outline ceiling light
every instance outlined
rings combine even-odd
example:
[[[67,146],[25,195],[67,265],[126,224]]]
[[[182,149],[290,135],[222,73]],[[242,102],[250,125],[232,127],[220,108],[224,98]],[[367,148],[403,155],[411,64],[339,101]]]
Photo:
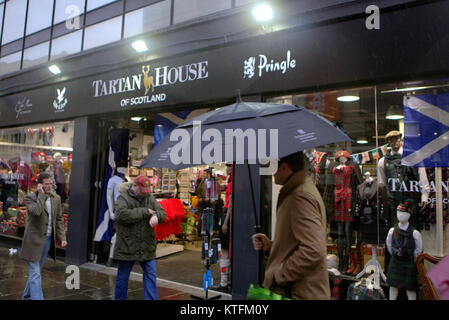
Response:
[[[164,125],[160,124],[157,124],[157,127],[162,127]]]
[[[252,13],[256,20],[260,22],[269,20],[273,18],[273,14],[272,10],[270,6],[266,4],[263,4],[256,7],[256,8],[252,10]]]
[[[60,68],[56,65],[51,65],[50,67],[49,65],[49,70],[54,74],[60,74],[61,72]]]
[[[148,50],[148,49],[144,41],[140,40],[138,40],[132,43],[132,47],[138,52],[142,52]]]
[[[337,98],[338,101],[343,102],[349,102],[358,101],[360,98],[358,96],[348,95],[344,95],[346,96],[341,96]]]
[[[143,118],[141,117],[131,117],[132,122],[133,121],[137,121],[137,122],[141,120]]]
[[[364,137],[360,137],[362,138],[358,138],[356,142],[359,144],[367,144],[368,142],[366,138]]]
[[[391,120],[399,120],[404,118],[402,106],[397,105],[393,105],[389,107],[386,114],[386,119]]]

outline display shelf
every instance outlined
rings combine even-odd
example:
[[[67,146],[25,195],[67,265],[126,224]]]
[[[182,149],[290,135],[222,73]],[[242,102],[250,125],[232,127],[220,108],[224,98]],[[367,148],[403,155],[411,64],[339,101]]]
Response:
[[[10,146],[26,148],[35,149],[42,149],[60,151],[66,151],[73,152],[73,148],[59,147],[39,145],[31,145],[15,143],[7,142],[0,142],[0,146]]]

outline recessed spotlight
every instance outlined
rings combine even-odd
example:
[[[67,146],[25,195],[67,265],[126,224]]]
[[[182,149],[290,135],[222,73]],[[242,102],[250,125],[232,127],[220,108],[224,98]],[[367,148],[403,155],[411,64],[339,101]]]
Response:
[[[343,102],[349,102],[358,101],[360,98],[357,96],[347,95],[345,96],[341,96],[337,98],[338,101]]]
[[[367,138],[360,138],[355,141],[359,144],[366,144],[369,142],[365,139]]]
[[[49,65],[49,70],[54,74],[60,74],[61,72],[60,68],[56,65],[51,65],[50,67]]]
[[[137,121],[137,122],[141,120],[143,118],[141,117],[131,117],[132,122],[133,121]]]
[[[164,125],[160,124],[157,124],[157,127],[162,127]]]
[[[273,14],[272,10],[270,6],[266,4],[263,4],[258,6],[252,10],[252,13],[255,19],[260,22],[270,20],[273,18]]]
[[[140,40],[139,40],[132,42],[132,47],[138,52],[142,52],[148,50],[148,49],[144,41]]]

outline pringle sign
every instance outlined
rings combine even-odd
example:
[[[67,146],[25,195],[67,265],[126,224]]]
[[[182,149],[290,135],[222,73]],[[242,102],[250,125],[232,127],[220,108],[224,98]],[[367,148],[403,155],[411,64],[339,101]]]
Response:
[[[104,80],[101,79],[92,81],[93,97],[98,98],[105,96],[135,92],[136,96],[129,98],[125,98],[120,101],[120,105],[123,107],[154,103],[155,102],[162,102],[166,100],[167,94],[163,91],[163,87],[200,80],[208,78],[208,61],[202,61],[200,62],[178,66],[164,66],[153,68],[149,65],[143,65],[141,68],[141,73],[138,73],[114,79]]]

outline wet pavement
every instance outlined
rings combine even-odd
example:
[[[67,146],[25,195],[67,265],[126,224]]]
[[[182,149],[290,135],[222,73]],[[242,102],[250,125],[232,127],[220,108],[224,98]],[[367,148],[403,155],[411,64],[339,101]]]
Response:
[[[66,278],[70,275],[65,273],[67,265],[61,261],[54,262],[52,259],[47,259],[42,270],[42,287],[45,300],[113,300],[116,274],[116,268],[107,267],[100,265],[88,263],[80,266],[80,288],[71,290],[67,289],[66,284]],[[20,259],[18,255],[9,256],[9,248],[0,247],[0,300],[20,300],[28,278],[28,266],[26,262]],[[205,292],[199,288],[158,278],[158,292],[159,300],[192,300],[192,295],[203,297],[205,296]],[[131,272],[128,291],[128,300],[144,300],[142,284],[142,273]],[[209,291],[209,298],[217,295],[220,293]],[[221,299],[226,300],[230,299],[231,295],[222,295]]]

